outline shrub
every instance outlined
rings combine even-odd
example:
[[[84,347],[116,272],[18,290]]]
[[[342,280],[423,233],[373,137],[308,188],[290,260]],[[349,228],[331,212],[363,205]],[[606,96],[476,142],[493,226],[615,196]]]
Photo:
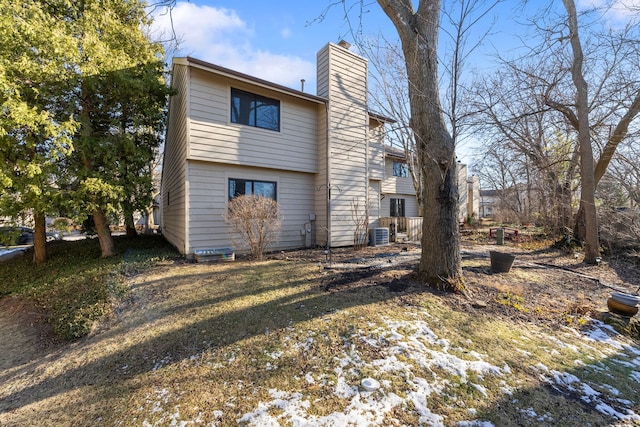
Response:
[[[267,247],[273,244],[277,239],[280,229],[282,220],[277,202],[272,199],[263,196],[243,195],[233,199],[229,202],[228,211],[224,216],[225,220],[230,227],[231,238],[238,247],[249,250],[252,256],[257,259],[261,259]]]

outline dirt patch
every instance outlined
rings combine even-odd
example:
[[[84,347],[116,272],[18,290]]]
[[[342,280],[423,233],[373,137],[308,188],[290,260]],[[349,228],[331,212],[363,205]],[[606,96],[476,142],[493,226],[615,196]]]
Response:
[[[634,260],[619,258],[604,261],[596,266],[583,263],[581,254],[568,254],[558,250],[531,251],[515,245],[479,244],[464,242],[461,249],[466,294],[449,295],[443,298],[444,303],[454,308],[474,311],[481,315],[507,317],[517,321],[551,325],[570,325],[581,317],[588,316],[597,317],[607,312],[606,301],[612,291],[635,293],[640,283],[640,274],[634,264]],[[377,247],[368,247],[356,252],[349,248],[333,249],[330,257],[321,249],[282,252],[270,254],[269,258],[314,262],[330,273],[323,283],[324,291],[331,292],[353,290],[366,286],[382,286],[393,292],[403,292],[424,286],[418,282],[415,270],[420,257],[420,246],[415,244],[406,243]],[[510,273],[495,273],[491,270],[489,254],[493,250],[514,254],[516,259]]]
[[[15,297],[0,298],[0,335],[2,339],[2,358],[0,358],[0,371],[28,363],[48,353],[63,344],[56,339],[49,324],[45,322],[46,314],[21,298]]]

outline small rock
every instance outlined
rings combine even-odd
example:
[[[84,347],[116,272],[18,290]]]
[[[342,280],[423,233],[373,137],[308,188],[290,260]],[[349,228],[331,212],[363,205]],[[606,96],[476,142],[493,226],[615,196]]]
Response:
[[[487,303],[484,301],[477,300],[472,303],[472,307],[476,308],[481,309],[487,308]]]

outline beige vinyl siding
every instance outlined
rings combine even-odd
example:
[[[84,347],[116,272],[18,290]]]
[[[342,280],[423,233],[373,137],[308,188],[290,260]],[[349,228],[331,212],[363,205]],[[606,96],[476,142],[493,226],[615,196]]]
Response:
[[[189,153],[189,159],[277,169],[315,173],[318,165],[317,152],[318,120],[317,103],[242,83],[198,69],[192,69],[191,100],[190,110],[191,118],[190,127],[191,137]],[[230,92],[232,87],[278,100],[280,101],[280,132],[230,122]]]
[[[374,228],[379,226],[379,216],[387,216],[382,214],[381,208],[380,191],[380,181],[374,180],[369,181],[369,192],[368,196],[369,204],[369,228]]]
[[[327,116],[326,105],[318,105],[318,145],[317,149],[318,155],[318,172],[315,177],[314,200],[316,219],[314,226],[314,240],[311,244],[326,246],[327,240],[327,154]]]
[[[319,245],[326,246],[328,238],[327,197],[328,168],[329,168],[327,155],[328,149],[328,135],[330,131],[327,127],[327,115],[328,105],[323,105],[321,111],[319,111],[318,132],[318,173],[316,177],[316,187],[315,200],[316,212],[315,243]],[[317,54],[317,95],[328,95],[329,75],[329,58],[327,54],[321,54],[324,50]]]
[[[164,155],[161,190],[162,198],[162,221],[161,225],[163,234],[167,240],[183,253],[187,250],[185,238],[186,234],[186,163],[188,118],[187,114],[188,90],[187,67],[182,65],[174,65],[172,74],[171,85],[176,91],[175,95],[171,96],[169,104],[169,113]]]
[[[345,246],[353,244],[353,237],[355,226],[352,211],[355,202],[363,209],[366,209],[368,184],[367,175],[367,142],[368,115],[366,102],[367,98],[366,80],[367,76],[367,64],[366,60],[337,45],[329,44],[318,53],[318,63],[323,64],[328,71],[323,70],[318,72],[318,95],[329,99],[330,145],[329,156],[330,160],[331,206],[331,217],[330,222],[332,246]]]
[[[277,182],[277,198],[283,217],[281,232],[276,246],[270,249],[276,250],[305,247],[305,237],[300,232],[309,221],[309,214],[314,213],[314,174],[247,167],[226,165],[196,161],[189,161],[190,198],[189,213],[189,253],[199,249],[233,247],[223,215],[226,211],[228,196],[228,178],[263,180]]]
[[[410,194],[415,195],[415,187],[413,186],[413,182],[410,176],[406,177],[397,177],[393,175],[393,167],[394,161],[403,161],[392,157],[387,157],[385,163],[385,178],[382,183],[382,192],[385,194],[389,193]]]
[[[381,217],[390,217],[390,198],[405,199],[405,217],[418,217],[418,210],[417,199],[415,195],[409,194],[400,194],[386,193],[381,201]]]
[[[379,122],[370,119],[369,136],[369,179],[381,180],[384,179],[384,161],[385,157],[384,142],[384,126],[379,124]]]

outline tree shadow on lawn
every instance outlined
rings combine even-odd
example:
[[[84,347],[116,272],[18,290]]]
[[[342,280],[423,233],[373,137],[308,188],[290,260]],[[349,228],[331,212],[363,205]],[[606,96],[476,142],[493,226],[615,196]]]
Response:
[[[384,283],[360,283],[355,287],[347,284],[357,279],[351,273],[329,272],[325,280],[315,279],[312,285],[303,277],[262,288],[247,285],[228,293],[184,303],[162,306],[167,300],[150,296],[150,306],[126,307],[113,327],[68,346],[86,355],[82,363],[71,362],[71,367],[53,375],[43,374],[35,384],[22,388],[14,386],[0,395],[0,413],[18,410],[61,394],[91,388],[92,399],[99,399],[105,402],[112,398],[120,387],[125,387],[128,393],[142,381],[133,381],[137,376],[156,369],[160,360],[175,363],[190,358],[195,354],[216,349],[265,332],[265,328],[274,331],[337,311],[395,298],[399,293],[423,292],[424,288],[403,286],[398,280],[392,280],[387,288]],[[215,283],[237,274],[246,274],[247,264],[232,268],[155,280],[134,285],[134,293],[168,295],[191,282]],[[204,310],[211,310],[211,315],[201,320],[183,325],[150,338],[140,337],[132,338],[126,334],[133,329],[153,328],[155,324],[179,313],[182,319],[197,315]],[[257,294],[289,289],[301,289],[281,297],[231,311],[217,310],[217,305],[238,301]],[[47,372],[47,366],[56,361],[64,361],[67,349],[63,349],[28,363],[19,375],[32,375],[36,372]],[[89,349],[102,345],[108,346],[104,356],[91,356]],[[358,279],[366,279],[381,271],[372,270],[359,272]],[[280,262],[283,268],[296,268],[295,266]],[[206,331],[207,343],[203,343],[202,331]],[[91,406],[100,408],[93,400]],[[58,410],[48,407],[47,412]],[[148,329],[151,336],[154,329]],[[118,348],[113,343],[121,343]]]
[[[138,377],[156,370],[159,362],[163,366],[189,360],[195,355],[221,348],[248,338],[265,334],[265,327],[274,332],[336,311],[431,291],[414,283],[410,272],[402,277],[376,277],[380,269],[363,269],[356,271],[326,271],[326,277],[317,277],[310,282],[294,274],[282,274],[283,282],[257,288],[249,282],[207,298],[207,292],[192,301],[177,300],[174,304],[167,304],[172,293],[184,291],[180,287],[199,281],[207,290],[213,290],[224,281],[246,273],[251,263],[222,268],[214,267],[202,273],[176,274],[169,278],[153,278],[132,285],[132,292],[142,300],[140,306],[133,300],[112,328],[70,345],[81,353],[83,349],[109,342],[132,344],[112,348],[107,355],[96,357],[89,355],[83,363],[72,362],[71,368],[46,377],[47,365],[66,356],[63,350],[33,362],[22,375],[35,375],[35,371],[45,373],[36,384],[3,392],[0,404],[0,413],[14,411],[15,417],[23,417],[26,423],[30,411],[46,413],[50,420],[70,414],[65,420],[72,419],[79,425],[95,421],[103,414],[106,418],[116,405],[141,387],[149,386],[146,380]],[[557,384],[542,382],[530,387],[525,387],[502,399],[477,408],[476,419],[492,420],[497,426],[524,425],[609,425],[617,419],[594,409],[598,402],[581,400],[582,394]],[[155,336],[132,338],[127,333],[136,328],[148,328],[150,336],[157,322],[170,322],[178,313],[181,319],[197,318],[203,311],[207,313],[203,319],[182,325]],[[216,309],[219,305],[233,303],[262,294],[289,290],[289,294],[233,310]],[[45,401],[46,409],[35,405],[60,394],[82,396],[78,403],[63,402],[54,407]],[[594,371],[584,368],[577,368],[568,372],[582,379],[594,375]],[[279,269],[296,269],[295,263],[273,262]],[[616,405],[614,396],[604,401],[619,411],[623,410],[621,404]],[[479,315],[473,328],[488,327]],[[521,366],[514,353],[510,366]],[[278,376],[277,370],[260,374]],[[544,417],[547,412],[553,414],[553,419]]]

